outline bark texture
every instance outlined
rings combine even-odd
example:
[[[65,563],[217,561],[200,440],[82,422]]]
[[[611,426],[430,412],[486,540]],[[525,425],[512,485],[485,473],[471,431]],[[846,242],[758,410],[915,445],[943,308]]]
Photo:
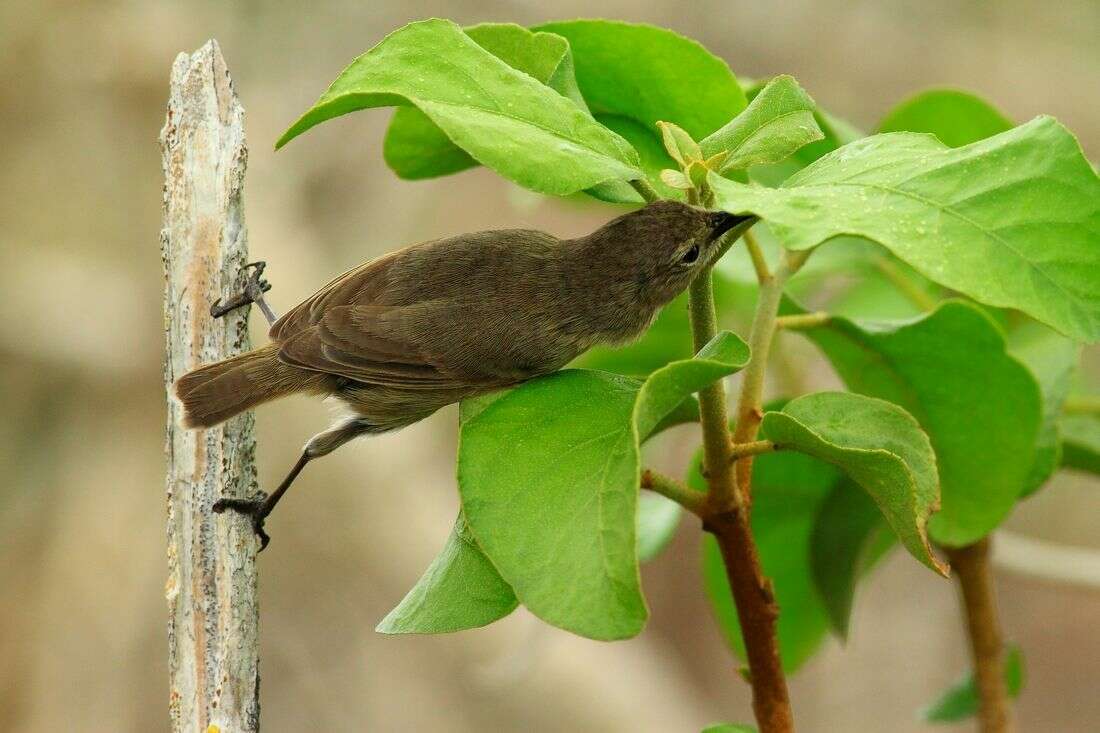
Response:
[[[222,496],[245,497],[256,491],[252,413],[245,413],[216,428],[191,432],[178,427],[179,408],[169,396],[167,438],[168,581],[165,587],[169,613],[170,717],[172,731],[257,731],[259,723],[258,624],[256,554],[258,546],[247,518],[233,512],[213,515],[211,505]],[[241,288],[248,251],[241,198],[247,156],[243,128],[243,113],[217,42],[210,41],[192,55],[180,54],[173,65],[166,122],[160,137],[165,178],[161,240],[165,279],[166,389],[179,376],[192,368],[249,350],[246,308],[214,321],[210,314],[210,303]]]

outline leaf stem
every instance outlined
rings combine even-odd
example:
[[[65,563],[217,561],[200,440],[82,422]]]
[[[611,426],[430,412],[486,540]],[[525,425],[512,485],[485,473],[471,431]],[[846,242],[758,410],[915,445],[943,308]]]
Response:
[[[962,593],[968,631],[979,694],[979,721],[981,733],[1007,733],[1013,729],[1011,704],[1004,677],[1004,648],[997,610],[990,563],[990,539],[986,537],[974,544],[958,548],[947,548],[947,554],[958,577]]]
[[[645,179],[636,179],[629,182],[632,187],[638,192],[647,203],[658,201],[661,197],[654,187]]]
[[[772,276],[761,248],[754,235],[750,232],[745,232],[744,237],[750,257],[759,282],[763,282]]]
[[[891,283],[918,308],[928,313],[937,307],[937,301],[909,277],[905,275],[895,262],[885,257],[881,257],[876,260],[876,266]]]
[[[731,459],[736,460],[748,456],[753,456],[776,451],[781,450],[781,446],[769,440],[760,440],[747,443],[731,445]]]
[[[780,329],[795,330],[810,329],[828,324],[832,316],[825,312],[812,312],[803,314],[780,316],[776,318],[776,327]]]
[[[747,508],[741,505],[734,472],[734,447],[730,434],[725,393],[721,382],[716,382],[699,393],[704,452],[704,472],[708,485],[708,493],[702,516],[704,529],[714,535],[720,548],[739,618],[749,666],[755,716],[761,733],[786,733],[793,730],[793,716],[779,652],[776,625],[779,611],[770,582],[765,579],[750,526]],[[689,290],[689,309],[696,352],[715,335],[717,327],[711,274],[709,269],[698,276]],[[761,310],[770,311],[768,332],[770,340],[778,307],[780,284],[773,286],[777,294],[765,297],[763,284],[757,312],[759,321]],[[750,364],[767,359],[767,345],[757,354],[755,342]]]
[[[1067,414],[1100,414],[1100,395],[1079,395],[1068,397],[1063,404],[1063,412]]]
[[[640,487],[657,493],[675,502],[694,514],[702,516],[705,505],[705,495],[688,487],[683,483],[650,469],[646,469],[641,473]]]

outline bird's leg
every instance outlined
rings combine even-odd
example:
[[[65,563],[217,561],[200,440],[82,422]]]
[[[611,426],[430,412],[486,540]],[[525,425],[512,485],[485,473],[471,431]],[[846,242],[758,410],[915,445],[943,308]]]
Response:
[[[233,297],[226,303],[222,304],[221,299],[212,304],[210,311],[213,318],[219,318],[236,309],[252,303],[257,304],[270,326],[278,319],[264,299],[263,294],[271,289],[271,284],[261,278],[267,263],[261,261],[245,264],[246,271],[250,267],[253,271],[246,282],[243,292]]]
[[[268,545],[270,538],[264,530],[264,522],[273,509],[308,462],[314,457],[307,448],[285,478],[271,495],[261,492],[254,496],[246,499],[234,498],[224,498],[215,502],[212,509],[215,513],[222,513],[228,508],[251,517],[254,530],[261,542],[260,552]]]
[[[271,495],[261,492],[254,496],[246,499],[232,498],[224,498],[215,502],[212,508],[215,513],[223,513],[227,508],[251,516],[253,529],[261,541],[261,551],[268,545],[270,538],[264,530],[264,521],[308,462],[318,457],[326,455],[350,440],[365,433],[378,431],[377,427],[361,417],[351,417],[313,437],[306,445],[297,462],[284,479]]]

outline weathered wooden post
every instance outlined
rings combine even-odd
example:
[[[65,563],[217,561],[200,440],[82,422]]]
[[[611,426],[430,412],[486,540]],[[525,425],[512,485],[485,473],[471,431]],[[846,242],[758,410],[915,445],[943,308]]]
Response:
[[[222,496],[245,497],[255,492],[253,417],[249,412],[207,431],[185,431],[178,426],[179,408],[169,397],[167,434],[168,574],[166,593],[169,610],[170,719],[173,731],[257,732],[259,724],[258,623],[256,556],[258,545],[248,519],[238,513],[212,514],[211,504]],[[215,320],[209,314],[212,302],[242,288],[248,253],[241,196],[247,157],[243,127],[243,113],[217,42],[211,40],[192,55],[179,54],[172,68],[167,118],[160,137],[165,178],[161,243],[165,277],[166,387],[187,370],[249,350],[246,307]]]

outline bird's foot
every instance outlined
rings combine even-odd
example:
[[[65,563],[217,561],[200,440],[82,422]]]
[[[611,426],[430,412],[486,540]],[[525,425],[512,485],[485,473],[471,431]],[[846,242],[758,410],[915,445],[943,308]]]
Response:
[[[264,550],[270,541],[270,536],[264,531],[264,524],[269,511],[267,504],[268,495],[262,491],[249,498],[223,498],[216,501],[212,507],[213,512],[221,514],[228,509],[250,517],[253,529],[261,543],[260,552]]]
[[[275,319],[274,314],[266,304],[262,294],[272,289],[271,283],[261,278],[267,265],[263,260],[244,265],[246,270],[253,269],[245,284],[244,290],[224,303],[219,299],[212,304],[210,309],[211,315],[215,318],[220,318],[237,309],[254,303],[259,306],[268,320],[273,323]]]

